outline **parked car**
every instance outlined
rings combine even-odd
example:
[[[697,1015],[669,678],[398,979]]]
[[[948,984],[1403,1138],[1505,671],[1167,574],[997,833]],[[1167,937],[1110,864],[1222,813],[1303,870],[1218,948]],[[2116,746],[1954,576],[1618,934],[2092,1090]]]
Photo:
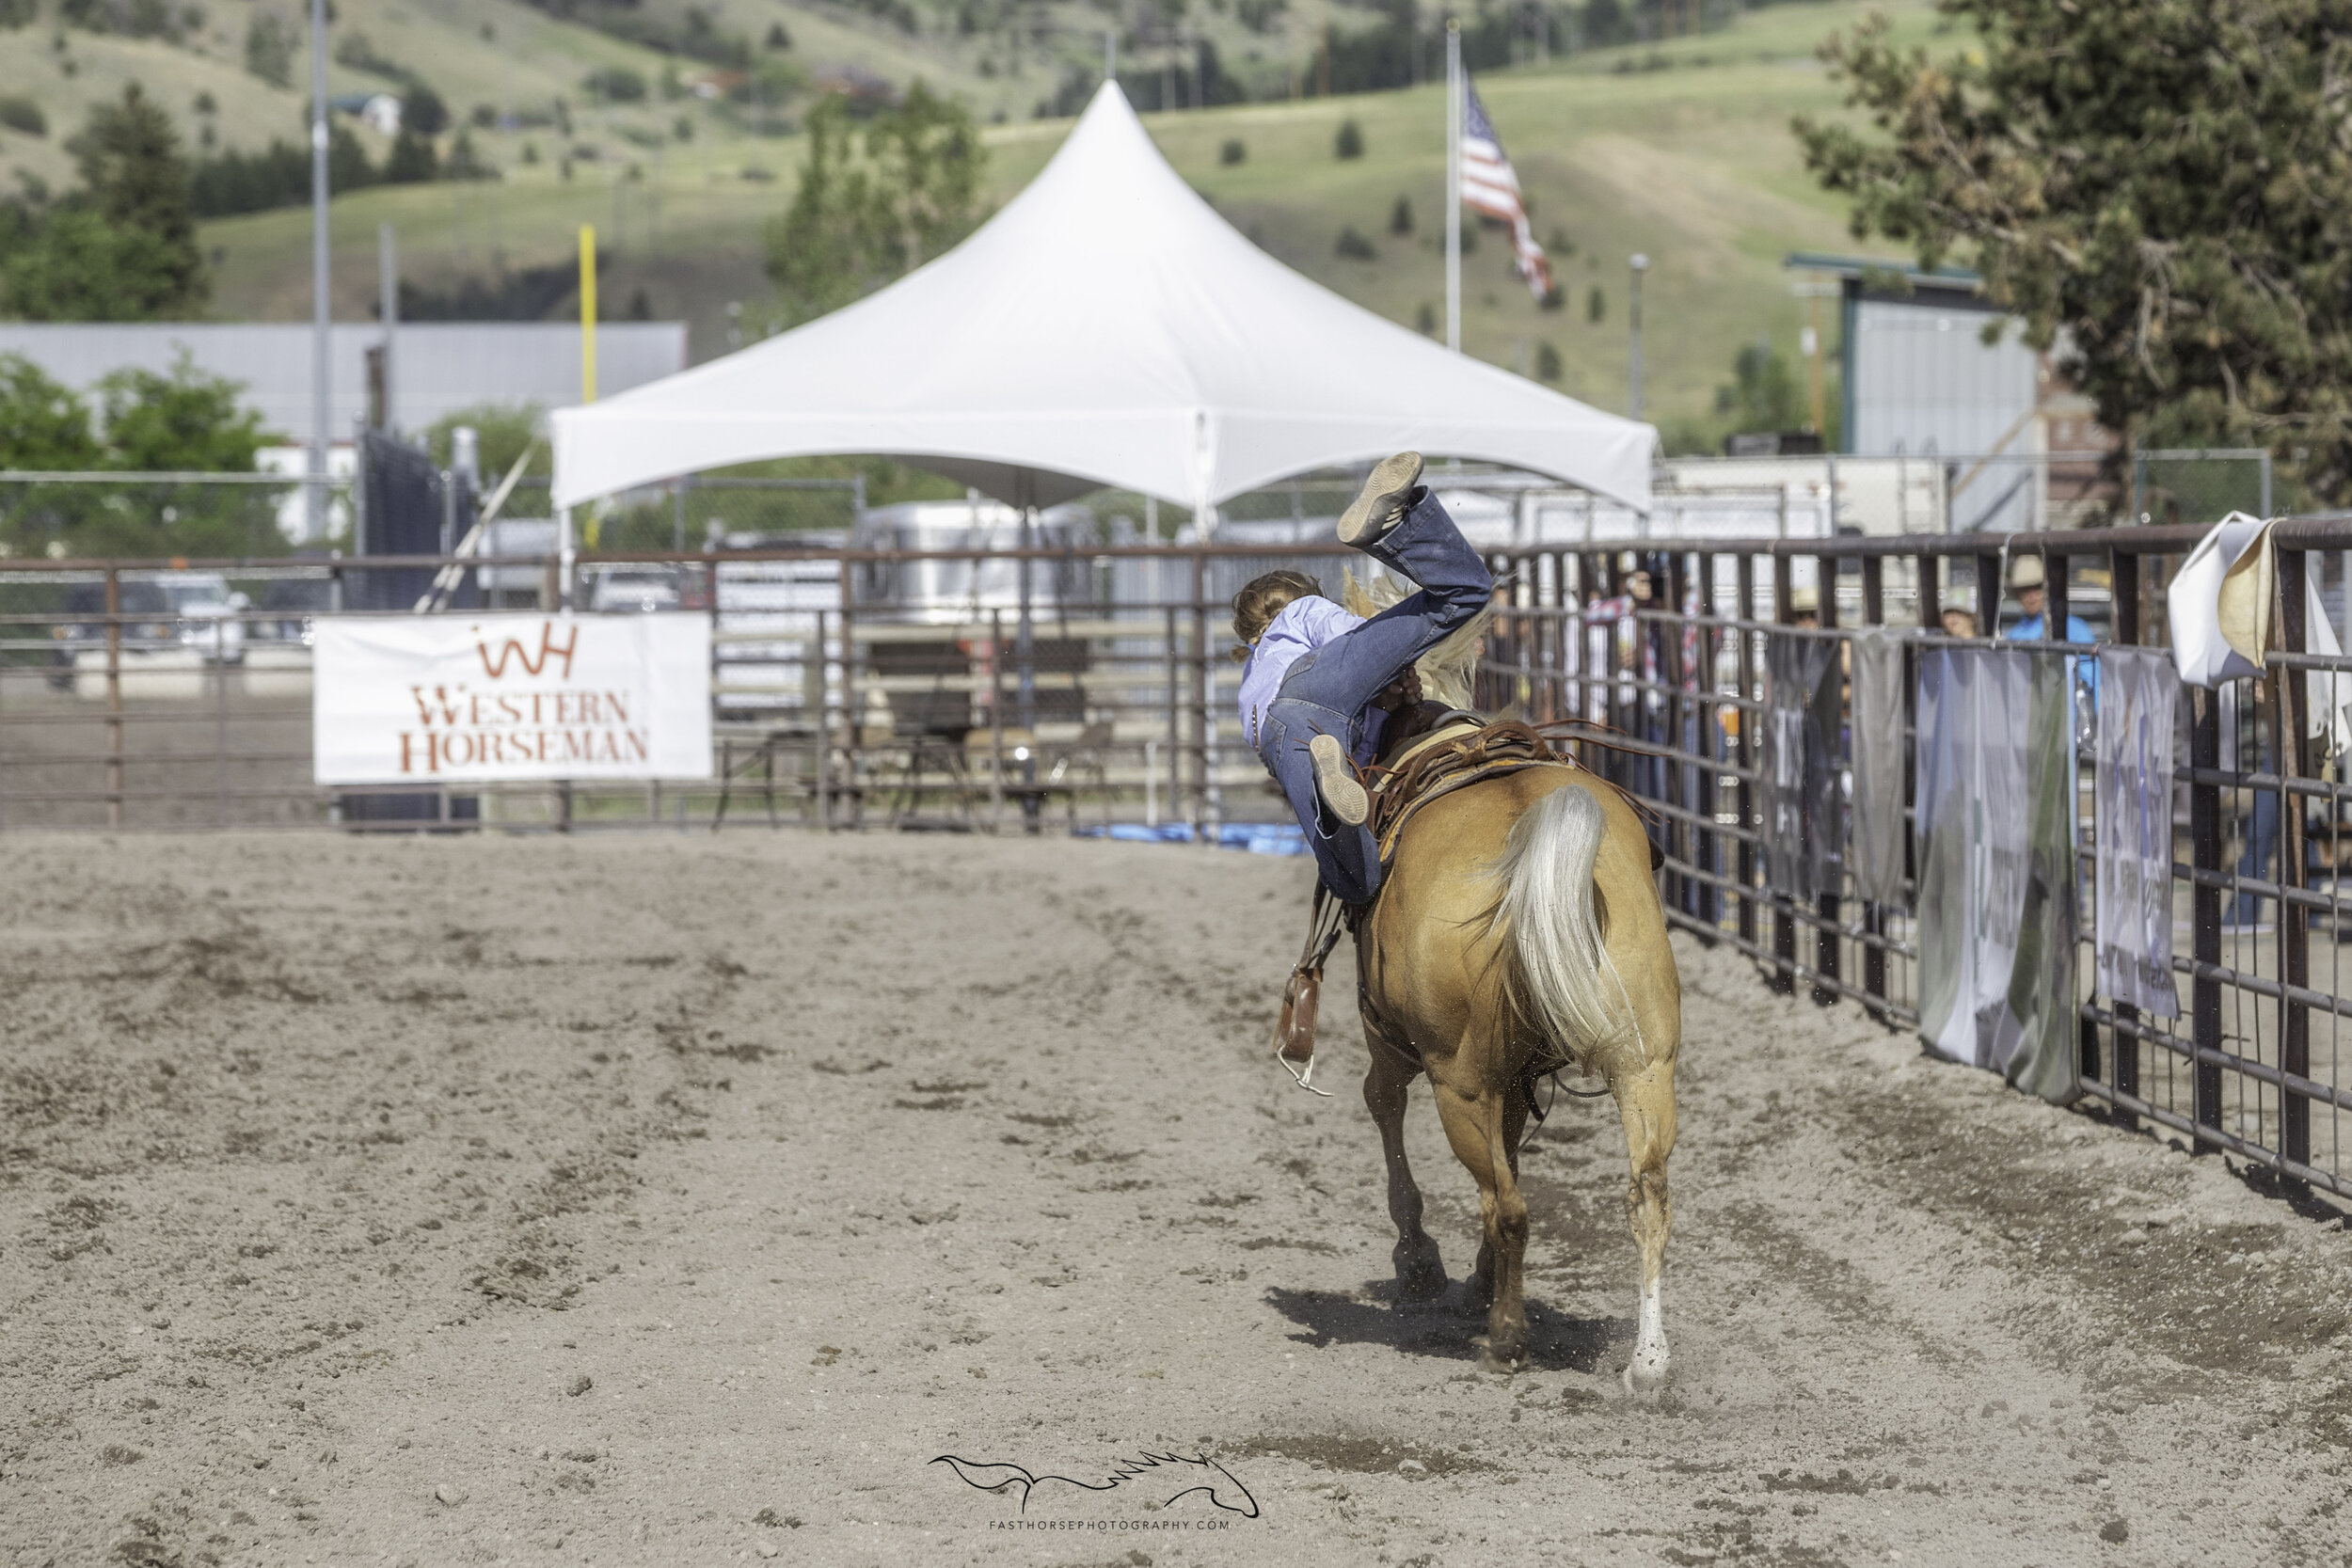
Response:
[[[117,604],[120,624],[119,653],[127,665],[148,665],[174,657],[191,664],[243,662],[246,628],[236,616],[250,604],[246,595],[231,591],[219,574],[184,572],[119,581]],[[68,587],[62,619],[52,628],[51,684],[62,689],[73,687],[76,668],[87,671],[104,658],[107,637],[104,583],[82,582]]]
[[[203,658],[233,664],[243,661],[246,629],[240,613],[250,608],[249,596],[230,589],[227,579],[217,573],[180,572],[162,575],[156,580],[177,617],[173,635],[178,646]]]
[[[104,620],[76,620],[70,617],[104,615],[105,591],[103,582],[81,582],[68,587],[62,610],[65,617],[51,628],[53,646],[49,682],[61,689],[71,687],[77,654],[104,646],[107,631]],[[122,580],[118,587],[118,611],[123,618],[120,645],[125,653],[150,653],[176,645],[173,605],[159,584],[146,580]]]

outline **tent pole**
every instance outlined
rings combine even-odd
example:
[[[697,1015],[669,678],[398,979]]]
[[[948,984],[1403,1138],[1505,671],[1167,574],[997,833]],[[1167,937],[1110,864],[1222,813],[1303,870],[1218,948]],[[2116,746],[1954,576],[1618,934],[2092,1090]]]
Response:
[[[329,194],[326,21],[325,0],[310,0],[311,87],[310,124],[312,311],[310,382],[310,427],[307,437],[305,543],[325,542],[329,530],[328,478],[331,416],[331,316]]]
[[[1446,43],[1446,168],[1445,271],[1447,347],[1459,354],[1461,347],[1460,255],[1461,226],[1461,135],[1463,117],[1462,74],[1458,19],[1448,18]]]
[[[567,610],[571,608],[573,573],[576,557],[571,508],[557,508],[557,535],[558,554],[555,591],[550,610]]]

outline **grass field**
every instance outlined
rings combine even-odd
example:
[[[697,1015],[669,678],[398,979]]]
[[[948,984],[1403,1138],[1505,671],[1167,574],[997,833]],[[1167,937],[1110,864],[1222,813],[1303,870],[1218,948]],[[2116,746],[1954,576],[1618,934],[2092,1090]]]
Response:
[[[1484,75],[1477,84],[1534,203],[1538,237],[1570,242],[1553,259],[1567,308],[1542,311],[1512,275],[1504,235],[1483,233],[1465,261],[1465,349],[1529,373],[1549,343],[1561,359],[1561,389],[1612,410],[1627,404],[1627,257],[1639,250],[1652,259],[1645,292],[1646,414],[1692,443],[1711,437],[1713,399],[1740,345],[1760,340],[1793,356],[1804,310],[1781,262],[1790,249],[1849,247],[1843,207],[1805,177],[1788,123],[1796,113],[1836,113],[1840,93],[1813,55],[1820,40],[1876,8],[1891,9],[1899,37],[1927,42],[1935,20],[1918,0],[1887,6],[1824,0],[1744,13],[1725,31]],[[562,262],[585,221],[615,253],[602,288],[608,313],[625,310],[641,289],[653,314],[691,322],[697,358],[725,351],[731,301],[754,336],[768,312],[762,230],[789,199],[803,150],[799,137],[751,135],[735,111],[688,102],[578,114],[571,138],[538,129],[477,136],[506,177],[498,183],[369,189],[337,200],[333,212],[337,314],[364,317],[373,302],[376,226],[397,227],[406,275],[429,288],[510,267]],[[1442,312],[1443,89],[1439,88],[1147,116],[1152,135],[1186,180],[1272,254],[1368,308],[1406,325]],[[433,61],[431,75],[461,117],[472,102],[535,103],[573,85],[592,64],[621,62],[658,71],[657,56],[504,0],[383,7],[345,0],[384,55],[415,58],[464,19],[490,24],[498,41]],[[215,264],[215,314],[231,319],[298,319],[309,312],[308,213],[288,210],[207,223],[203,237]],[[262,88],[235,65],[164,45],[72,36],[85,74],[172,81],[169,92],[192,98],[199,74],[218,74],[225,138],[252,142],[231,113],[291,126],[301,100]],[[1036,174],[1068,132],[1070,121],[1013,119],[989,128],[992,196],[1001,201]],[[789,11],[799,53],[813,55],[822,23],[889,71],[940,68],[798,8]],[[1352,118],[1363,128],[1366,155],[1343,162],[1333,153],[1338,126]],[[0,92],[44,51],[0,51]],[[1344,260],[1336,246],[1348,227],[1373,241],[1374,260]],[[552,155],[567,146],[596,149],[564,177]],[[694,122],[691,140],[653,134],[681,112]],[[1411,207],[1413,232],[1389,231],[1399,196]],[[958,70],[949,87],[1000,86]],[[1244,144],[1241,164],[1219,162],[1227,140]]]

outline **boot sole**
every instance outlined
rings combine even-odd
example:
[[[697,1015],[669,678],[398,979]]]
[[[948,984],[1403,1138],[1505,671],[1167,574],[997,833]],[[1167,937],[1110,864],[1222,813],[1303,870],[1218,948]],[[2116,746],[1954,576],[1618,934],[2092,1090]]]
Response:
[[[1399,452],[1376,465],[1355,501],[1343,512],[1338,526],[1338,536],[1342,542],[1354,546],[1377,536],[1379,531],[1372,526],[1375,515],[1386,510],[1386,504],[1402,499],[1417,483],[1423,467],[1422,456],[1415,451]]]
[[[1368,793],[1350,769],[1339,740],[1328,734],[1312,736],[1309,748],[1313,764],[1319,796],[1333,816],[1348,826],[1360,826],[1368,819],[1370,804]]]

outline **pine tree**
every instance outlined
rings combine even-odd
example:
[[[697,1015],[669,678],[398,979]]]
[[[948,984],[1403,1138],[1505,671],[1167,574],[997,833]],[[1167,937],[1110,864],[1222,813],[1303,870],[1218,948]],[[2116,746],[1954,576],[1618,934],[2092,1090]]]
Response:
[[[83,187],[63,198],[0,265],[0,309],[27,319],[103,321],[179,318],[197,313],[209,296],[209,280],[197,241],[190,172],[169,119],[134,82],[125,87],[120,102],[95,106],[85,130],[68,143],[76,159]]]

